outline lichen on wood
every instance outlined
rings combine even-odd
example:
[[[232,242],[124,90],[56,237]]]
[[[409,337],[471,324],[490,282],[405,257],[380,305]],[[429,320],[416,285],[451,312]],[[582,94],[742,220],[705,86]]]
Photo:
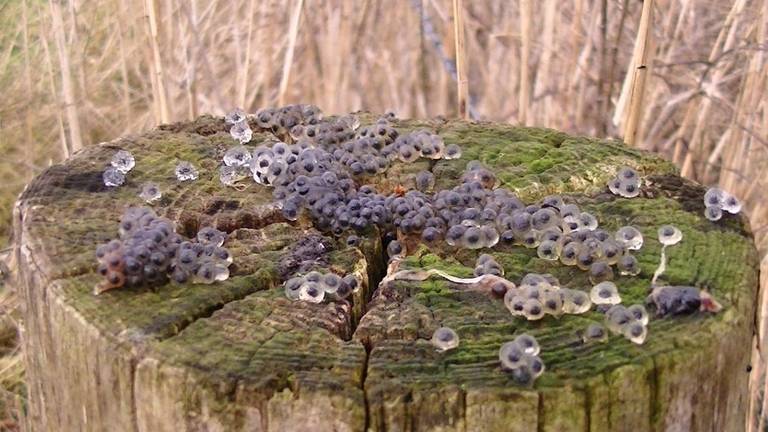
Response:
[[[15,207],[15,252],[20,263],[30,401],[29,424],[35,430],[532,430],[739,430],[746,412],[746,384],[757,281],[757,256],[745,218],[731,216],[713,224],[702,217],[704,188],[680,178],[672,164],[614,141],[574,137],[553,130],[457,121],[395,121],[397,130],[433,129],[448,143],[462,146],[462,159],[396,164],[381,176],[365,178],[385,192],[412,181],[414,173],[426,169],[435,174],[438,189],[455,186],[468,160],[477,159],[496,173],[501,183],[529,202],[557,192],[597,216],[602,227],[612,230],[631,223],[648,239],[638,254],[640,276],[616,278],[625,304],[643,302],[662,249],[654,239],[659,226],[672,223],[684,232],[684,241],[667,249],[666,283],[707,288],[724,306],[722,313],[651,320],[647,342],[639,347],[616,335],[604,344],[583,344],[578,332],[602,317],[598,312],[532,322],[512,318],[500,301],[435,278],[420,282],[396,281],[376,289],[385,267],[380,235],[373,232],[356,248],[314,229],[308,221],[284,222],[267,188],[253,184],[241,191],[219,183],[218,166],[224,152],[234,144],[222,119],[204,116],[195,121],[163,126],[156,131],[86,148],[61,165],[51,167],[28,186]],[[146,181],[158,183],[164,195],[152,208],[177,223],[177,231],[189,235],[209,224],[230,233],[227,246],[234,256],[230,280],[213,285],[185,284],[115,290],[97,297],[90,293],[98,279],[93,253],[97,245],[115,237],[117,221],[126,206],[140,205],[139,188]],[[366,282],[350,301],[315,304],[292,302],[283,296],[284,264],[297,240],[309,236],[325,236],[333,247],[323,265],[341,272],[357,272]],[[532,388],[520,388],[498,367],[498,347],[524,330],[539,339],[547,371]],[[585,289],[589,284],[583,271],[539,259],[533,250],[498,245],[491,252],[514,282],[528,272],[553,273],[566,286]],[[439,268],[455,275],[470,276],[478,251],[421,248],[401,263],[403,268]],[[117,149],[131,150],[137,161],[124,186],[110,190],[101,183],[101,171]],[[640,198],[628,200],[607,193],[605,184],[622,165],[638,169],[645,181]],[[447,324],[461,336],[460,347],[440,354],[429,343],[433,330]],[[191,161],[201,171],[198,181],[177,183],[172,168],[181,160]],[[270,137],[270,133],[254,128],[253,144]],[[362,124],[374,122],[373,116],[361,114]]]

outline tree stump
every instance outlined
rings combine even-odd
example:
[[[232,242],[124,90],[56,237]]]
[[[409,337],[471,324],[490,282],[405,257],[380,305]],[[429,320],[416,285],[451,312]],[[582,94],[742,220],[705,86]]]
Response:
[[[62,164],[50,167],[26,188],[15,207],[14,232],[25,318],[24,342],[29,394],[28,422],[32,430],[189,431],[211,430],[311,431],[473,431],[742,430],[746,418],[748,372],[757,290],[757,254],[744,216],[709,222],[703,216],[702,187],[679,177],[672,164],[617,142],[570,136],[552,130],[456,121],[395,121],[399,131],[428,127],[464,149],[462,159],[396,164],[384,175],[366,180],[386,191],[409,183],[416,172],[431,168],[441,188],[455,186],[468,160],[479,159],[527,203],[556,192],[596,215],[602,228],[613,230],[629,224],[639,227],[647,241],[636,255],[643,270],[639,276],[616,278],[626,305],[644,301],[660,257],[656,228],[671,222],[684,232],[683,242],[667,249],[668,263],[663,279],[671,285],[705,286],[724,307],[720,312],[651,320],[646,344],[638,346],[617,335],[604,344],[582,344],[578,332],[603,316],[597,312],[531,322],[512,317],[500,301],[435,278],[422,282],[395,281],[375,290],[386,266],[380,238],[372,236],[355,248],[315,230],[308,221],[286,223],[272,201],[271,190],[253,183],[243,191],[221,185],[217,170],[225,150],[234,144],[222,119],[204,116],[194,122],[166,125],[152,132],[86,148]],[[96,245],[117,237],[117,222],[127,205],[141,205],[139,186],[148,180],[159,184],[164,196],[153,209],[177,223],[177,231],[193,237],[199,226],[212,225],[231,233],[225,245],[233,252],[232,278],[218,284],[125,288],[94,297]],[[280,287],[298,242],[322,242],[327,266],[365,276],[366,283],[351,301],[314,304],[288,301]],[[498,346],[524,331],[538,337],[547,370],[531,389],[518,386],[498,365]],[[534,250],[498,245],[492,252],[515,283],[527,272],[553,273],[568,287],[589,289],[586,273],[538,258]],[[403,262],[405,266],[444,269],[458,275],[470,275],[478,251],[421,248]],[[101,173],[117,149],[130,150],[137,159],[125,185],[111,190],[103,186]],[[640,197],[626,200],[608,193],[606,184],[624,164],[636,168],[645,179]],[[428,342],[438,325],[452,326],[462,338],[458,349],[438,354]],[[179,160],[189,160],[201,170],[198,181],[178,183],[172,171]],[[254,145],[271,135],[254,126]],[[372,116],[360,115],[363,124],[374,122]]]

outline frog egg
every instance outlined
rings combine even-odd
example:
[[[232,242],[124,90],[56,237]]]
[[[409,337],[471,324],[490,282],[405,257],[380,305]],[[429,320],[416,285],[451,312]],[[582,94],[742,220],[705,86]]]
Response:
[[[524,354],[534,356],[538,355],[540,351],[540,347],[536,339],[532,336],[526,333],[522,333],[524,334],[519,335],[514,339],[513,343],[520,347]]]
[[[617,178],[623,181],[639,180],[639,175],[635,169],[625,166],[620,168],[617,174]]]
[[[588,296],[584,291],[567,289],[561,289],[560,291],[563,302],[563,312],[569,314],[581,314],[590,310],[592,305],[589,294]]]
[[[623,326],[633,321],[633,317],[623,305],[618,304],[610,307],[605,314],[605,323],[607,328],[612,332],[617,334],[620,333]]]
[[[191,163],[186,161],[182,161],[177,164],[175,168],[175,175],[178,181],[184,182],[188,181],[192,181],[196,180],[200,176],[197,170]]]
[[[569,233],[574,232],[579,230],[582,228],[580,219],[578,215],[571,215],[564,217],[561,221],[561,227],[564,233]]]
[[[639,321],[642,325],[647,325],[649,321],[649,315],[645,307],[641,304],[636,304],[628,307],[627,310],[632,316],[635,320]]]
[[[600,305],[604,304],[613,305],[620,303],[621,299],[617,288],[614,282],[606,281],[597,284],[590,290],[590,299],[593,304]]]
[[[119,150],[113,157],[110,162],[111,166],[123,174],[127,174],[135,165],[135,161],[134,157],[130,152],[123,150]]]
[[[197,283],[210,284],[214,283],[216,280],[216,265],[212,262],[206,262],[201,265],[196,272],[195,276],[195,280]]]
[[[608,333],[605,327],[597,323],[591,323],[587,328],[582,335],[582,339],[584,343],[595,342],[606,342],[608,339]]]
[[[722,208],[726,198],[726,193],[721,189],[716,187],[712,187],[707,190],[704,196],[704,202],[705,206],[710,207],[715,207]]]
[[[578,215],[580,229],[585,229],[591,231],[597,229],[598,225],[598,221],[596,217],[590,213],[586,212],[583,212]]]
[[[447,244],[451,246],[460,246],[464,235],[467,229],[465,226],[459,224],[451,226],[446,233],[445,239]]]
[[[483,235],[479,227],[472,226],[467,228],[462,237],[460,245],[465,248],[472,249],[478,249],[484,247],[482,239]]]
[[[545,197],[541,200],[542,206],[551,207],[559,210],[560,208],[564,206],[564,202],[562,197],[558,195],[550,195]]]
[[[198,231],[197,238],[200,243],[205,244],[211,244],[215,246],[222,246],[226,238],[226,233],[223,232],[211,227],[203,227]]]
[[[580,269],[585,271],[589,270],[594,263],[600,258],[595,254],[585,248],[582,247],[578,254],[576,258],[576,266]]]
[[[617,263],[617,267],[620,275],[636,276],[642,271],[637,260],[632,254],[626,254],[621,256]]]
[[[443,158],[447,160],[457,159],[461,158],[462,154],[462,150],[458,145],[454,144],[450,144],[446,146]]]
[[[224,119],[227,124],[235,124],[244,121],[246,118],[246,114],[241,108],[236,108],[226,114]]]
[[[439,351],[442,352],[453,349],[458,347],[459,343],[459,338],[455,331],[450,328],[446,327],[439,327],[433,334],[431,341],[432,345]]]
[[[519,235],[521,244],[525,247],[530,249],[537,248],[540,242],[539,236],[537,231],[533,230],[528,231],[523,233]]]
[[[481,242],[484,247],[490,248],[496,245],[499,241],[500,237],[498,232],[494,226],[490,225],[484,225],[480,227],[481,237]]]
[[[215,281],[223,281],[227,280],[230,276],[230,272],[228,268],[228,264],[223,263],[219,262],[214,262],[214,270],[213,276]]]
[[[558,290],[544,290],[541,296],[541,300],[540,301],[543,308],[544,313],[549,314],[555,316],[559,316],[563,314],[563,301],[561,296]]]
[[[647,327],[638,321],[632,321],[625,324],[621,327],[621,332],[624,337],[628,339],[632,342],[639,345],[643,344],[647,336]]]
[[[320,283],[323,279],[323,274],[317,271],[312,271],[303,276],[305,282],[311,282]]]
[[[591,283],[596,284],[606,281],[610,281],[614,279],[614,274],[613,270],[607,261],[601,259],[596,261],[590,266],[589,271],[589,279]]]
[[[426,227],[422,232],[421,236],[423,241],[428,245],[434,244],[436,242],[441,238],[442,234],[440,230],[434,227]]]
[[[609,265],[613,265],[617,263],[621,256],[623,252],[623,247],[618,244],[615,240],[611,239],[604,240],[601,245],[601,248],[603,252],[603,258]]]
[[[539,357],[534,355],[525,355],[524,360],[526,365],[526,369],[531,372],[532,379],[535,379],[542,375],[545,369],[545,365]]]
[[[353,292],[357,292],[361,286],[359,281],[357,277],[353,274],[348,274],[343,277],[342,280],[344,284],[344,285],[348,286],[352,293]]]
[[[547,241],[559,242],[563,236],[563,232],[556,228],[551,228],[542,232],[540,238],[542,242]]]
[[[224,155],[223,160],[225,166],[238,167],[248,165],[252,157],[251,152],[245,146],[239,145],[229,149]]]
[[[514,284],[505,280],[497,280],[491,284],[490,290],[492,295],[497,298],[505,298],[507,293],[510,291],[514,291],[514,295],[517,291]]]
[[[528,321],[534,320],[538,320],[544,317],[544,309],[540,301],[536,299],[530,298],[525,301],[523,308],[523,314]]]
[[[545,260],[554,261],[558,260],[560,251],[560,247],[558,243],[554,241],[549,240],[545,240],[540,243],[537,249],[537,253],[538,257]]]
[[[639,196],[640,190],[639,182],[633,181],[622,181],[619,188],[619,196],[626,198],[633,198]]]
[[[178,284],[182,284],[187,282],[191,276],[190,272],[180,267],[175,267],[171,275],[171,281]]]
[[[110,187],[117,187],[123,185],[125,181],[125,174],[114,167],[110,166],[103,172],[102,179],[105,186]]]
[[[575,242],[571,242],[563,246],[559,257],[562,264],[569,266],[576,265],[578,257],[581,251],[580,243]]]
[[[625,248],[629,250],[638,250],[642,247],[643,243],[643,237],[639,230],[631,226],[625,226],[620,228],[616,231],[615,238],[616,241]]]
[[[608,187],[611,193],[615,195],[620,195],[621,187],[621,180],[618,178],[614,178],[608,182]]]
[[[495,258],[492,255],[488,254],[480,254],[476,260],[476,266],[480,266],[486,263],[487,262],[495,262]]]
[[[502,345],[499,351],[499,358],[502,369],[507,371],[516,369],[524,365],[526,361],[525,359],[526,355],[524,349],[514,341],[505,343]]]
[[[707,219],[711,221],[716,221],[721,219],[722,217],[722,210],[720,207],[716,206],[707,206],[705,209],[704,214]]]
[[[387,246],[387,252],[390,259],[404,255],[404,249],[400,242],[396,240],[392,240]]]
[[[528,212],[520,211],[512,215],[509,228],[516,233],[523,233],[527,232],[531,230],[531,216]]]
[[[672,245],[676,244],[682,240],[682,233],[677,227],[670,225],[664,225],[658,229],[658,236],[659,242],[663,245]]]
[[[294,277],[287,280],[283,286],[285,290],[285,296],[292,300],[298,300],[301,287],[304,283],[304,278],[300,277]]]
[[[336,293],[342,284],[342,278],[334,273],[326,273],[322,279],[321,285],[325,292],[330,294],[332,293]]]
[[[404,143],[399,146],[397,150],[397,156],[399,160],[405,163],[412,163],[416,161],[420,157],[420,153],[410,144],[406,144]]]
[[[312,303],[321,303],[323,300],[325,295],[325,291],[319,282],[305,281],[299,289],[299,298],[300,300]]]
[[[551,288],[551,286],[547,280],[543,275],[536,273],[527,273],[521,280],[521,286],[528,286],[538,288]]]
[[[738,214],[741,210],[742,206],[740,201],[734,196],[726,193],[722,205],[722,210],[727,212],[731,214]]]
[[[560,220],[559,216],[550,208],[542,208],[534,213],[531,218],[531,225],[533,229],[537,230],[542,231],[549,228],[555,227],[559,224]]]

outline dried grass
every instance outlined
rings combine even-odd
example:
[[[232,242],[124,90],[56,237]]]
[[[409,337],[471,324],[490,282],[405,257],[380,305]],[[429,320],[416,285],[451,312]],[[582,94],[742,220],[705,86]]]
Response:
[[[166,0],[49,0],[48,4],[23,0],[0,2],[0,88],[5,89],[0,107],[0,177],[6,179],[0,187],[0,235],[7,233],[11,202],[29,178],[81,146],[152,128],[157,122],[180,120],[205,112],[220,114],[237,105],[249,111],[279,102],[312,102],[333,113],[364,109],[375,111],[395,110],[400,117],[457,116],[460,87],[456,82],[454,0],[232,0]],[[762,254],[768,249],[768,207],[763,193],[768,183],[768,72],[767,39],[768,2],[755,0],[656,0],[652,21],[641,27],[642,2],[623,0],[525,1],[492,0],[461,2],[464,50],[459,63],[468,83],[467,110],[474,118],[551,127],[577,134],[623,137],[629,112],[637,132],[632,145],[659,152],[679,163],[685,175],[709,185],[719,183],[743,199]],[[643,44],[648,62],[641,105],[632,101],[633,54],[636,41],[655,40],[656,44]],[[765,369],[760,361],[754,375],[761,387]],[[761,404],[754,404],[754,418],[764,411]]]

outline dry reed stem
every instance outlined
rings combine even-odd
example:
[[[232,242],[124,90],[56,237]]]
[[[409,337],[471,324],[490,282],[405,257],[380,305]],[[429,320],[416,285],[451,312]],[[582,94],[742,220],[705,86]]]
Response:
[[[296,0],[294,8],[291,17],[288,38],[288,45],[285,54],[283,65],[282,76],[280,81],[277,102],[279,106],[285,105],[286,97],[286,93],[290,79],[293,58],[302,10],[303,4],[303,0]]]
[[[628,99],[629,108],[626,119],[626,123],[624,127],[624,141],[629,145],[635,145],[642,114],[646,79],[647,79],[649,61],[652,56],[652,43],[650,40],[652,36],[652,32],[654,0],[644,0],[637,39],[633,56],[633,68],[627,73],[632,73],[632,79]]]
[[[459,118],[469,119],[468,104],[468,82],[466,56],[465,35],[463,19],[464,10],[463,5],[463,0],[453,0],[453,21],[455,48],[457,79],[457,106]]]
[[[158,28],[157,24],[155,4],[154,0],[145,0],[144,6],[147,17],[147,23],[148,33],[152,55],[152,63],[154,75],[154,93],[153,98],[157,105],[156,112],[157,118],[160,123],[168,123],[170,120],[170,116],[165,87],[165,79],[158,37]]]
[[[64,108],[67,119],[67,126],[69,130],[69,152],[75,152],[82,148],[83,143],[79,120],[74,87],[71,76],[69,52],[68,53],[60,0],[49,0],[49,4],[52,18],[52,29],[55,43],[57,47],[62,85],[62,95]]]
[[[531,44],[532,32],[531,28],[532,14],[532,5],[531,0],[520,0],[520,27],[521,51],[519,71],[518,104],[518,122],[524,125],[528,124],[529,120],[528,115],[530,103],[530,73],[529,66],[531,50]]]

